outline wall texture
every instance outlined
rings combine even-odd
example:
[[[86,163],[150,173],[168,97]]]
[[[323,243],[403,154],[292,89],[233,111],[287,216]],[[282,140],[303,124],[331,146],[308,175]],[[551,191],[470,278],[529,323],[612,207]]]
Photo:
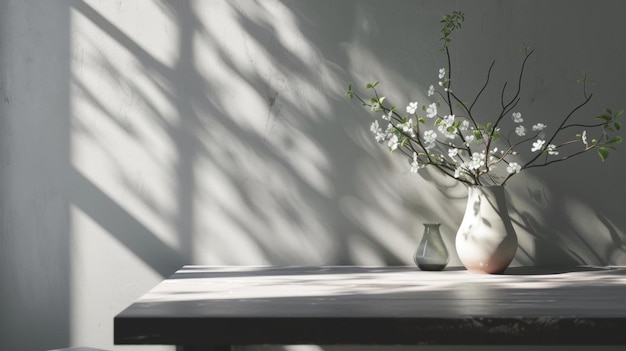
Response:
[[[191,1],[7,1],[0,2],[0,350],[30,351],[84,344],[120,351],[147,348],[112,346],[112,319],[115,314],[183,264],[248,265],[409,265],[424,222],[439,221],[450,249],[465,206],[465,188],[426,169],[412,176],[406,160],[386,151],[370,134],[371,113],[344,98],[348,81],[358,86],[379,79],[386,96],[401,106],[412,100],[427,101],[425,93],[445,61],[438,44],[440,16],[458,8],[466,12],[466,24],[454,39],[452,60],[458,93],[472,95],[483,81],[491,60],[496,59],[493,82],[480,108],[485,115],[493,114],[503,82],[515,82],[524,43],[536,49],[526,74],[519,109],[527,119],[553,125],[583,98],[577,81],[583,70],[595,81],[593,100],[578,114],[581,118],[598,114],[605,108],[625,108],[626,23],[622,19],[626,4],[619,1],[408,1],[289,0]],[[573,162],[528,171],[509,182],[507,193],[520,244],[514,265],[626,265],[625,169],[626,152],[615,152],[604,164],[588,153]]]

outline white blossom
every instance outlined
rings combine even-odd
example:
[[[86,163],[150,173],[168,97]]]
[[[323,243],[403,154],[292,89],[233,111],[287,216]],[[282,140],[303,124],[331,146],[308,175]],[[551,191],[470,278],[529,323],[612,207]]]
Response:
[[[468,120],[463,120],[459,128],[461,131],[465,131],[465,130],[469,129],[470,123]]]
[[[582,139],[583,144],[587,147],[588,147],[587,136],[587,132],[585,131],[587,130],[583,131],[581,139]]]
[[[541,123],[538,123],[532,126],[532,128],[533,131],[540,131],[544,130],[547,126],[545,124]]]
[[[433,148],[435,145],[437,134],[432,130],[428,130],[424,132],[424,136],[423,136],[426,148],[429,149]]]
[[[531,150],[531,152],[535,152],[540,150],[543,146],[545,144],[545,140],[539,139],[533,143]]]
[[[375,103],[371,105],[370,109],[374,112],[380,110],[380,105],[379,103]]]
[[[446,72],[445,68],[441,68],[440,70],[439,68],[439,72],[438,77],[439,79],[443,79],[445,76]]]
[[[518,123],[522,123],[524,120],[520,112],[516,112],[512,113],[513,122]]]
[[[418,161],[417,159],[417,155],[418,156],[416,152],[413,152],[413,155],[411,165],[411,173],[417,173],[418,169],[422,167],[421,166]]]
[[[549,144],[546,149],[549,155],[555,155],[555,156],[559,154],[559,151],[556,150],[556,146],[553,144]]]
[[[515,133],[519,136],[525,136],[526,132],[526,128],[522,125],[520,125],[515,128]]]
[[[375,134],[379,132],[382,132],[382,130],[379,126],[379,124],[377,120],[374,120],[370,128],[371,132]]]
[[[386,121],[390,121],[393,114],[393,111],[392,110],[388,110],[390,111],[386,114],[383,114],[382,117],[382,119]]]
[[[416,111],[418,106],[418,102],[410,102],[408,106],[406,108],[406,112],[410,114],[414,114]]]
[[[411,119],[409,119],[404,123],[399,124],[395,127],[399,129],[400,129],[405,133],[409,134],[411,137],[415,137],[416,136],[414,130],[413,120]]]
[[[370,128],[371,132],[375,135],[375,139],[377,142],[381,142],[385,140],[387,137],[386,133],[383,133],[382,128],[380,128],[377,120],[375,120],[372,124]]]
[[[511,162],[507,167],[507,171],[509,174],[513,174],[518,173],[521,171],[521,166],[516,162]]]
[[[432,118],[436,116],[437,114],[437,107],[436,103],[432,103],[427,107],[426,111],[427,115],[428,118]]]
[[[457,129],[454,125],[455,117],[455,115],[448,115],[443,118],[440,122],[438,126],[438,130],[444,135],[448,138],[453,139],[456,137]]]
[[[458,154],[458,148],[454,147],[448,149],[448,156],[451,158],[455,158]]]
[[[432,85],[430,85],[429,90],[428,88],[427,95],[428,97],[433,96],[435,92],[434,90],[434,86]]]
[[[393,151],[397,149],[399,140],[397,135],[393,134],[389,140],[387,145],[391,151]]]
[[[385,131],[385,138],[387,139],[391,138],[391,137],[394,133],[394,128],[392,124],[390,123],[389,122]]]
[[[471,170],[476,170],[485,165],[485,154],[483,153],[473,152],[472,157],[467,164],[467,167]]]

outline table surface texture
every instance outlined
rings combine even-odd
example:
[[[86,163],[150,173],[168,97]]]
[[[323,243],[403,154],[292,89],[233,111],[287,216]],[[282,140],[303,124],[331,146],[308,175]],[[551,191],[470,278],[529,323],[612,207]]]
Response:
[[[438,272],[425,272],[413,267],[223,267],[185,266],[139,299],[115,317],[115,344],[233,345],[242,344],[586,344],[626,344],[626,267],[584,267],[551,269],[543,268],[510,268],[501,275],[481,275],[455,269]]]

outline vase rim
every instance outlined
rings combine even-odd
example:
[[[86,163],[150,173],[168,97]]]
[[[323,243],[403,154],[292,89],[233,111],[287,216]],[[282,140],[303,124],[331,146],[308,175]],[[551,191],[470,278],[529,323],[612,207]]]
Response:
[[[442,223],[434,222],[429,222],[427,223],[423,223],[424,226],[433,226],[435,225],[440,226],[441,224]]]

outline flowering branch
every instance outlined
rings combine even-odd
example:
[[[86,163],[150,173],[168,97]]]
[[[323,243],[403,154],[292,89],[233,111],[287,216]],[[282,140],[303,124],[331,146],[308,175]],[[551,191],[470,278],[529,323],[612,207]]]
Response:
[[[386,97],[379,95],[376,89],[379,81],[365,85],[367,90],[371,90],[374,96],[366,100],[356,93],[349,83],[347,95],[350,99],[356,98],[361,104],[376,113],[383,113],[381,119],[388,124],[384,131],[376,119],[369,128],[379,143],[385,143],[392,152],[398,150],[408,157],[413,174],[425,166],[433,166],[446,175],[470,185],[505,185],[510,178],[524,169],[546,166],[569,159],[595,149],[603,162],[623,138],[612,135],[621,129],[621,124],[617,119],[624,111],[613,112],[607,108],[606,113],[597,117],[598,123],[571,123],[570,119],[584,106],[588,104],[593,94],[587,94],[587,76],[582,79],[584,100],[570,111],[547,140],[545,136],[546,125],[542,123],[532,125],[533,136],[527,136],[527,128],[522,124],[524,120],[520,112],[513,112],[521,100],[522,85],[528,60],[535,51],[523,46],[524,55],[517,80],[517,88],[510,99],[505,98],[507,87],[506,81],[500,93],[500,112],[495,121],[483,124],[473,117],[472,110],[490,83],[495,60],[489,66],[485,81],[469,106],[452,91],[452,70],[450,48],[452,33],[461,26],[465,16],[462,12],[456,11],[439,21],[443,24],[440,50],[444,52],[447,65],[438,71],[439,85],[443,92],[432,84],[427,91],[428,97],[439,96],[450,114],[441,116],[437,113],[442,101],[431,102],[422,105],[423,115],[418,110],[418,102],[410,102],[406,107],[406,114],[400,113],[397,106],[389,105]],[[552,143],[566,130],[571,128],[584,128],[574,139],[556,145]],[[499,140],[507,115],[511,115],[512,130],[504,137],[505,145]],[[520,149],[532,142],[529,149],[533,156],[525,163],[518,159]],[[599,139],[587,140],[587,130],[602,130]],[[558,157],[567,148],[574,147],[575,144],[584,144],[583,148],[567,152]],[[511,141],[513,133],[519,140]],[[461,113],[455,112],[454,102]],[[506,170],[499,168],[504,163]]]

